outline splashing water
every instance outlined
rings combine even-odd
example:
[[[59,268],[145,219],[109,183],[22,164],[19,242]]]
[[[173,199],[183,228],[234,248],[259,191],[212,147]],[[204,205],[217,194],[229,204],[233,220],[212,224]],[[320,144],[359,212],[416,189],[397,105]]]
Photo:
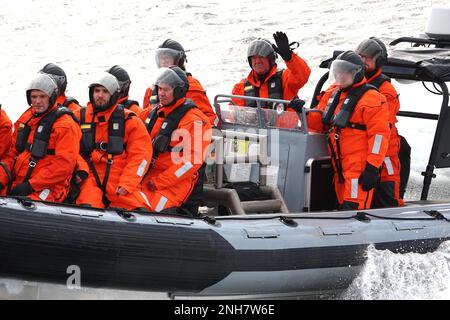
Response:
[[[450,299],[450,242],[444,242],[434,253],[420,254],[415,253],[403,254],[395,254],[387,250],[380,251],[375,249],[373,245],[369,247],[367,253],[367,260],[362,269],[360,274],[342,296],[343,299],[381,300],[426,299],[435,299],[439,300]]]

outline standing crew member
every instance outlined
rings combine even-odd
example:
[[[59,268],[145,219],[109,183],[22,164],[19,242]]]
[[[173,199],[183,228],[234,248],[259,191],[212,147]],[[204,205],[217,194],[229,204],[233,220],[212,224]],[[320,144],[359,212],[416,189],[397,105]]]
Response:
[[[63,69],[56,65],[52,63],[48,63],[38,72],[46,74],[53,78],[57,85],[58,89],[58,96],[56,102],[58,104],[69,109],[74,112],[80,108],[79,102],[75,99],[71,97],[67,97],[65,93],[67,85],[67,78],[66,74]]]
[[[143,189],[149,199],[152,210],[158,212],[169,207],[178,207],[187,201],[196,186],[200,175],[199,171],[204,163],[207,149],[211,141],[211,125],[207,116],[197,108],[193,101],[185,98],[189,88],[189,81],[184,71],[175,66],[168,68],[162,68],[160,73],[155,82],[155,89],[158,94],[159,103],[157,107],[151,110],[147,109],[141,114],[141,118],[145,123],[148,131],[151,135],[153,142],[153,153],[152,166],[143,181]]]
[[[360,55],[365,64],[367,82],[377,88],[380,93],[384,95],[387,101],[389,110],[389,123],[391,130],[388,149],[381,168],[381,176],[380,181],[376,186],[374,194],[373,207],[378,207],[403,206],[403,195],[400,195],[400,173],[401,167],[399,158],[400,142],[400,138],[396,126],[397,118],[396,116],[399,110],[400,106],[397,92],[391,83],[390,78],[383,74],[381,69],[387,61],[387,50],[383,42],[374,37],[365,40],[359,44],[355,51]]]
[[[129,210],[140,208],[149,208],[148,202],[141,190],[141,181],[150,164],[152,153],[151,140],[142,122],[133,112],[122,107],[118,102],[120,91],[118,81],[112,74],[105,72],[97,80],[89,86],[89,103],[76,114],[80,122],[82,134],[80,153],[87,162],[90,169],[88,180],[81,188],[77,203],[91,204],[98,207],[97,200],[102,199],[105,207],[117,207]]]
[[[25,111],[14,125],[13,144],[4,162],[12,174],[12,189],[9,195],[20,196],[26,196],[34,200],[62,202],[68,193],[70,180],[74,169],[79,150],[79,143],[81,136],[80,129],[69,108],[59,107],[57,101],[58,94],[57,83],[47,74],[38,74],[31,82],[26,91],[27,100],[30,108]],[[0,183],[5,187],[8,182],[8,177],[0,171]]]
[[[312,130],[328,132],[327,140],[335,171],[334,180],[336,194],[341,210],[347,210],[366,209],[370,208],[374,188],[379,177],[379,169],[384,159],[388,146],[390,132],[388,120],[388,112],[386,100],[374,87],[368,85],[364,76],[365,65],[361,58],[354,51],[346,51],[338,56],[330,68],[330,80],[332,84],[325,92],[319,102],[317,108],[323,111],[322,115],[318,113],[308,113],[308,124]]]
[[[184,49],[179,42],[171,39],[167,39],[158,48],[155,55],[156,64],[158,68],[167,67],[175,65],[185,71],[186,71],[185,62],[187,62],[185,50]],[[210,120],[211,125],[215,124],[216,115],[206,94],[206,92],[198,80],[193,77],[191,73],[186,73],[189,81],[189,89],[186,95],[186,98],[193,100],[196,105]],[[144,98],[144,108],[154,106],[158,103],[157,98],[158,97],[157,92],[153,92],[153,88],[151,87],[146,90]]]
[[[265,39],[258,39],[251,42],[248,48],[247,53],[248,62],[252,70],[247,77],[235,85],[232,91],[233,95],[251,96],[255,97],[292,100],[297,96],[299,89],[303,87],[307,82],[311,72],[310,68],[304,60],[292,51],[286,34],[282,32],[277,32],[273,35],[276,45]],[[239,99],[232,99],[235,104],[240,106],[257,107],[256,101]],[[286,63],[287,69],[283,70],[277,70],[276,58],[278,53]]]
[[[106,71],[114,76],[115,76],[119,83],[120,90],[118,103],[122,105],[127,109],[133,112],[138,116],[143,111],[139,106],[138,101],[132,100],[129,99],[129,91],[131,80],[129,75],[126,70],[119,66],[115,65]]]

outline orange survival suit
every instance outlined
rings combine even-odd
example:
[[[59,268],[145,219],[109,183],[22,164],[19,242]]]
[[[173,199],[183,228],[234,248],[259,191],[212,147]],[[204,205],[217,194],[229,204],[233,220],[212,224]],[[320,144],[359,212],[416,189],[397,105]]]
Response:
[[[167,208],[181,206],[191,194],[199,178],[199,171],[205,160],[207,150],[211,142],[211,123],[207,116],[195,106],[194,102],[182,97],[170,106],[159,106],[155,109],[146,108],[140,117],[144,121],[154,143],[154,155],[153,164],[144,179],[142,184],[144,192],[147,196],[153,211],[160,211]],[[170,121],[176,128],[168,139],[169,145],[161,151],[156,142],[162,139],[157,136],[164,136],[163,129],[171,126]]]
[[[309,78],[311,71],[308,65],[303,59],[293,52],[290,60],[285,62],[288,69],[277,71],[277,64],[274,64],[262,84],[254,70],[252,70],[247,77],[243,79],[238,83],[234,85],[232,92],[233,95],[253,96],[267,98],[290,100],[297,96],[298,90],[305,85]],[[242,99],[233,99],[233,101],[236,105],[243,106],[253,106],[251,101],[246,101]]]
[[[382,70],[378,69],[372,76],[367,79],[368,83],[375,86],[379,91],[386,98],[389,111],[389,122],[391,130],[388,149],[381,168],[380,183],[375,187],[373,205],[378,207],[401,206],[404,204],[403,200],[400,195],[400,171],[401,167],[399,157],[400,143],[400,139],[396,125],[398,121],[396,116],[400,107],[397,91],[391,83],[389,78],[382,74]]]
[[[76,112],[82,106],[80,106],[78,101],[75,99],[71,97],[68,97],[64,94],[61,95],[56,98],[56,103],[61,106],[64,107],[69,108],[72,112]]]
[[[94,112],[94,107],[90,101],[86,107],[81,109],[76,115],[80,121],[83,137],[80,150],[81,154],[88,164],[90,171],[86,182],[84,182],[77,200],[77,204],[90,204],[97,207],[117,207],[129,210],[140,208],[149,208],[149,204],[145,196],[141,191],[141,181],[149,166],[152,154],[151,140],[143,124],[135,114],[117,103],[108,109]],[[125,195],[119,195],[115,193],[119,186],[123,188],[129,193]]]
[[[198,80],[189,73],[187,73],[187,77],[189,82],[189,89],[186,95],[186,98],[193,100],[196,105],[209,119],[211,126],[215,124],[216,115],[212,107],[204,89]],[[150,87],[146,90],[143,103],[144,109],[148,108],[153,105],[157,104],[157,96],[155,95],[152,96],[152,88]]]
[[[75,201],[79,194],[81,184],[87,185],[92,184],[92,181],[85,181],[89,174],[89,168],[87,162],[78,153],[75,169],[70,184],[71,184],[69,192],[66,199],[63,201],[66,203],[75,204],[81,204],[86,205],[86,203],[80,203]],[[60,107],[65,107],[69,109],[74,113],[78,112],[81,107],[76,99],[71,97],[68,97],[64,94],[57,97],[56,102]],[[98,200],[89,204],[94,207],[103,207],[101,199],[95,199]],[[80,177],[84,177],[78,181],[74,175],[78,175]],[[91,189],[95,187],[95,185],[91,185]]]
[[[299,89],[305,85],[309,78],[311,71],[305,60],[293,52],[290,61],[285,61],[287,69],[281,70],[277,70],[277,63],[274,64],[262,83],[253,69],[247,77],[243,79],[238,83],[233,86],[232,95],[252,96],[264,98],[271,98],[276,99],[291,100],[297,96]],[[277,122],[277,126],[285,128],[291,128],[297,126],[298,122],[298,117],[293,117],[287,114],[284,120],[281,116]],[[232,102],[239,106],[243,106],[256,107],[256,102],[254,101],[234,98]],[[287,108],[288,111],[294,111],[289,108]]]
[[[128,99],[128,96],[127,96],[120,98],[118,101],[118,103],[122,105],[127,109],[131,111],[137,115],[138,117],[140,114],[143,110],[144,109],[140,108],[139,104],[137,101]]]
[[[368,163],[378,169],[383,162],[388,146],[390,134],[387,105],[385,98],[373,88],[363,92],[357,102],[346,126],[342,128],[336,127],[336,119],[345,101],[349,101],[349,94],[353,94],[355,89],[366,85],[366,78],[353,85],[350,89],[340,90],[334,85],[327,89],[321,98],[317,107],[324,112],[323,116],[318,113],[309,113],[307,118],[309,127],[312,131],[327,132],[328,147],[332,158],[335,171],[334,180],[336,195],[341,209],[365,209],[370,208],[373,194],[373,189],[364,192],[358,179]],[[330,121],[323,119],[328,112]]]
[[[31,107],[24,112],[14,125],[14,132],[12,140],[12,145],[4,161],[11,172],[13,180],[11,188],[28,181],[32,189],[32,193],[28,195],[30,199],[57,202],[63,202],[69,190],[71,176],[74,169],[79,150],[79,144],[81,133],[79,126],[69,113],[68,108],[60,108],[56,102],[48,111],[40,115],[35,115]],[[0,183],[6,186],[8,182],[8,177],[0,171]],[[53,116],[57,118],[49,125],[44,123]],[[46,132],[50,136],[46,142],[44,137]],[[66,110],[57,116],[57,111]],[[48,144],[43,146],[44,141]]]
[[[0,160],[4,158],[9,150],[10,146],[11,146],[12,136],[12,123],[6,113],[1,107],[1,104],[0,106],[0,136],[2,140],[0,144]]]

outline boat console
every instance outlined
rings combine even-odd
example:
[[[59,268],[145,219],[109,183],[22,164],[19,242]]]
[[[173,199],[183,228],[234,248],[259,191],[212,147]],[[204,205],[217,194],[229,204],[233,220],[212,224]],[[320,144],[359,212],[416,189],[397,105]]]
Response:
[[[228,183],[239,183],[248,182],[261,186],[267,186],[280,191],[289,212],[303,212],[336,209],[334,190],[332,186],[332,171],[331,162],[327,149],[325,135],[317,133],[308,132],[306,117],[307,113],[319,111],[311,109],[306,109],[300,114],[284,110],[290,101],[282,100],[258,98],[250,98],[272,106],[268,109],[236,106],[232,102],[233,98],[249,100],[249,96],[217,95],[214,104],[219,120],[219,129],[214,134],[214,149],[219,148],[231,160],[221,166],[217,164],[213,165],[214,170],[224,171],[224,180]],[[207,184],[205,188],[205,198],[211,202],[217,199],[209,197],[213,189],[217,190],[223,187],[216,184]],[[258,161],[248,162],[249,158],[263,156],[267,161],[262,168]],[[220,137],[224,139],[222,144],[216,143]],[[255,141],[254,135],[265,138]],[[257,212],[267,212],[271,210],[262,210]],[[230,212],[235,213],[235,209]]]

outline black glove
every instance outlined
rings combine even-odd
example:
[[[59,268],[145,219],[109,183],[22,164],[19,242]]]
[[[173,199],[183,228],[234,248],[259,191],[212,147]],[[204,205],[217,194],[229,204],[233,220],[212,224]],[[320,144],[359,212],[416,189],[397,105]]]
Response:
[[[29,182],[25,182],[18,185],[11,191],[10,195],[15,196],[26,196],[32,193],[33,191],[31,186]]]
[[[305,101],[297,98],[298,99],[293,99],[288,106],[298,113],[301,113],[304,107],[305,103]]]
[[[359,178],[359,183],[361,184],[362,188],[364,191],[368,191],[374,188],[376,184],[379,177],[379,169],[375,167],[368,163],[366,163],[366,166],[364,170],[361,174]]]
[[[5,187],[1,182],[0,185],[0,193]]]
[[[290,48],[288,39],[287,35],[283,32],[282,32],[277,31],[273,36],[277,46],[273,45],[272,44],[273,49],[281,56],[284,61],[288,61],[290,60],[292,55],[292,51]]]

